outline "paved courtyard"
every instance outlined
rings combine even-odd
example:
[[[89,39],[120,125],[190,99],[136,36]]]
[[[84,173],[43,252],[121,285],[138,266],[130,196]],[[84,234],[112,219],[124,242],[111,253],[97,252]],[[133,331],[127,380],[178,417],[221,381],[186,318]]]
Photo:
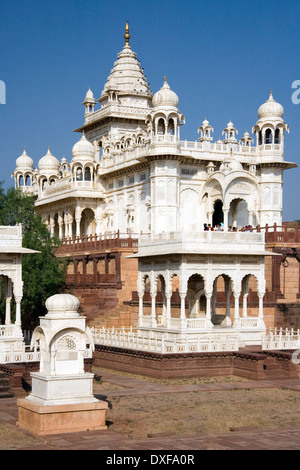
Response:
[[[32,436],[16,427],[18,409],[17,411],[16,398],[7,398],[0,401],[0,423],[7,425],[9,429],[18,431],[19,435],[18,440],[15,445],[15,450],[71,450],[138,451],[142,450],[157,451],[167,451],[226,450],[298,450],[300,446],[300,426],[293,426],[285,428],[276,428],[260,429],[248,427],[236,428],[226,433],[204,433],[177,435],[170,433],[153,434],[145,440],[135,440],[119,432],[114,431],[109,427],[104,431],[91,431],[54,435],[40,437]],[[99,398],[108,400],[112,397],[130,395],[138,395],[170,393],[204,392],[211,391],[249,388],[254,389],[273,389],[277,387],[300,392],[300,380],[284,380],[257,382],[244,382],[220,383],[193,385],[177,385],[167,386],[163,384],[131,378],[115,372],[101,372],[102,381],[114,384],[114,388],[109,390],[101,390],[101,394],[95,394]]]

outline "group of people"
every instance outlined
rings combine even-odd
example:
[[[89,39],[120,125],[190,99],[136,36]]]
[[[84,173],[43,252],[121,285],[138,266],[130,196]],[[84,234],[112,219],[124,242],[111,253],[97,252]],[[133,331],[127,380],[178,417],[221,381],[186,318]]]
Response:
[[[206,224],[205,222],[204,227],[204,231],[222,231],[224,230],[224,226],[223,223],[219,224],[218,224],[214,227],[211,226],[211,224]]]
[[[217,226],[212,227],[211,224],[204,224],[204,231],[224,231],[224,225],[222,221],[221,223],[216,225]],[[239,231],[248,232],[252,231],[252,226],[250,225],[246,225],[239,229]],[[227,230],[229,232],[236,232],[238,231],[237,227],[235,227],[229,226]]]

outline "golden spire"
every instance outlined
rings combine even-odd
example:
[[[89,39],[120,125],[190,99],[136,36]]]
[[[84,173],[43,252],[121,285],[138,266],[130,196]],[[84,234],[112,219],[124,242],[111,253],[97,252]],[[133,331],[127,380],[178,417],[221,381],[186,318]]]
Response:
[[[130,40],[129,28],[128,21],[126,22],[125,31],[124,37],[125,41],[125,46],[129,46],[129,38]]]

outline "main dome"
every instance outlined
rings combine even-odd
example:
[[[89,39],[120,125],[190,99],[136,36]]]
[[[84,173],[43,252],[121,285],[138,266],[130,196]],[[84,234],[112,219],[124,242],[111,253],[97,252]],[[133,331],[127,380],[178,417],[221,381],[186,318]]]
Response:
[[[107,79],[107,81],[101,94],[100,101],[103,102],[110,92],[116,92],[120,95],[133,95],[144,96],[151,99],[153,95],[150,88],[135,52],[133,52],[129,44],[129,28],[127,22],[124,36],[125,40],[125,44],[122,50],[118,55],[110,74]]]
[[[159,91],[154,94],[152,101],[153,106],[156,107],[164,106],[169,107],[173,107],[177,108],[179,101],[178,96],[171,89],[167,82],[166,77],[164,79],[164,84]]]

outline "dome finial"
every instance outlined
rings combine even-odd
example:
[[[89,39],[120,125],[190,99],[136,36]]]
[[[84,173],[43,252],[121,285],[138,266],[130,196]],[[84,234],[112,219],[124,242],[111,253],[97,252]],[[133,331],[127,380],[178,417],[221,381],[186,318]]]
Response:
[[[272,89],[270,91],[270,95],[268,101],[274,101]]]
[[[125,32],[124,36],[125,42],[125,46],[129,46],[129,41],[130,37],[129,30],[129,25],[127,20],[125,27]]]

